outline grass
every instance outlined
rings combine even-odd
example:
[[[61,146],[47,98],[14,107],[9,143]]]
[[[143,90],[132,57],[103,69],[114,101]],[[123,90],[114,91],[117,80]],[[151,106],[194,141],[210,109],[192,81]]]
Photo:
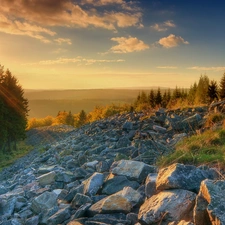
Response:
[[[0,152],[0,171],[6,167],[10,166],[11,165],[17,160],[22,157],[26,155],[33,150],[33,147],[28,145],[26,145],[24,141],[20,141],[22,142],[18,142],[17,146],[17,150],[13,150],[9,155],[8,151],[7,153]]]
[[[164,167],[170,165],[174,163],[178,163],[189,164],[198,166],[204,164],[209,166],[213,166],[217,165],[221,168],[225,168],[225,130],[219,129],[214,131],[212,130],[208,130],[203,133],[199,135],[194,135],[185,139],[177,144],[175,148],[175,151],[166,156],[161,157],[156,164],[160,167]]]

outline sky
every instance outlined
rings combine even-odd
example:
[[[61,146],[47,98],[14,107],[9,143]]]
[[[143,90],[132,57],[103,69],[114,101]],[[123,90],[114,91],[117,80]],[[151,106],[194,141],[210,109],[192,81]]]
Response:
[[[190,87],[194,82],[198,82],[200,76],[205,74],[211,79],[219,82],[225,70],[225,1],[219,0],[135,0],[131,1],[125,0],[0,0],[0,64],[9,69],[24,89],[77,89],[143,87],[168,87],[173,88],[177,86],[181,88]]]

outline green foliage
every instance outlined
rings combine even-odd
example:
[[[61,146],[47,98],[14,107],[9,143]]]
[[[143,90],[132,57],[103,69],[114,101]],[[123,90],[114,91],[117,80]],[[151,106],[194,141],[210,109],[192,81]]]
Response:
[[[18,142],[17,150],[11,150],[13,151],[9,154],[4,152],[0,152],[0,171],[4,168],[11,165],[12,164],[17,160],[22,157],[26,155],[33,150],[33,147],[28,145],[23,141],[19,141],[21,142]]]
[[[208,93],[209,79],[207,75],[201,75],[199,80],[196,92],[195,99],[195,104],[207,104],[209,101]]]
[[[9,70],[4,71],[4,67],[0,65],[0,125],[1,123],[0,132],[1,136],[0,141],[0,151],[11,151],[12,143],[15,150],[16,148],[16,142],[20,140],[25,138],[25,132],[27,124],[28,106],[28,100],[24,96],[24,92],[22,88],[18,83],[18,80],[13,76]]]
[[[211,82],[210,80],[210,83],[208,87],[208,93],[207,93],[209,97],[210,101],[211,102],[215,100],[218,100],[218,86],[216,81],[212,80]]]
[[[124,154],[120,153],[117,153],[115,158],[114,161],[125,160],[129,160],[129,157]]]
[[[213,165],[217,163],[224,167],[225,165],[225,131],[220,129],[215,131],[209,130],[200,135],[195,135],[185,139],[176,145],[175,151],[164,157],[160,158],[157,164],[162,167],[167,166],[174,163],[180,163],[196,165],[197,166],[203,164]]]

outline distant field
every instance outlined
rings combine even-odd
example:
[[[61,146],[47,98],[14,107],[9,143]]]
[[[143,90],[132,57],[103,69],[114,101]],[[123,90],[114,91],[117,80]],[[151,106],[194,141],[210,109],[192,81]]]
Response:
[[[34,118],[32,117],[41,118],[48,116],[48,115],[52,116],[56,116],[58,112],[63,110],[70,111],[74,114],[80,112],[83,108],[87,113],[93,110],[95,106],[103,106],[112,103],[118,104],[121,103],[132,103],[137,96],[140,90],[129,90],[123,89],[125,90],[117,89],[100,89],[98,90],[25,90],[25,95],[27,99],[28,97],[30,110],[29,113],[29,118]]]

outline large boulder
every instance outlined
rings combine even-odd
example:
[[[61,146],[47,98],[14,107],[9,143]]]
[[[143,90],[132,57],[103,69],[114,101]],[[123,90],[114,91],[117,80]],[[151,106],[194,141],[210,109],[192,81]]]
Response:
[[[155,172],[156,168],[153,166],[148,165],[142,162],[137,161],[125,160],[120,160],[119,162],[115,162],[112,166],[112,173],[116,175],[121,175],[125,176],[129,179],[131,180],[135,180],[140,183],[146,178],[149,173],[151,173]]]
[[[199,193],[197,197],[196,205],[194,211],[194,220],[196,225],[198,225],[225,224],[225,181],[223,180],[218,181],[208,180],[209,179],[202,181]]]
[[[160,170],[156,181],[156,189],[158,190],[175,189],[183,189],[193,191],[197,193],[198,192],[200,187],[201,181],[208,178],[210,179],[214,179],[216,175],[215,171],[211,169],[201,169],[191,165],[185,165],[177,163],[176,164],[172,164],[171,166],[164,168]]]
[[[52,208],[52,207],[57,205],[57,194],[56,194],[53,192],[44,192],[44,193],[33,199],[31,206],[32,211],[36,213],[37,214],[48,209]]]
[[[140,208],[139,212],[138,217],[141,223],[146,224],[156,224],[160,221],[164,221],[165,223],[163,224],[167,224],[170,222],[177,221],[177,222],[189,216],[191,216],[195,201],[196,194],[192,192],[185,190],[178,189],[174,190],[169,190],[163,191],[158,194],[154,195],[150,198],[144,202],[144,203]]]

